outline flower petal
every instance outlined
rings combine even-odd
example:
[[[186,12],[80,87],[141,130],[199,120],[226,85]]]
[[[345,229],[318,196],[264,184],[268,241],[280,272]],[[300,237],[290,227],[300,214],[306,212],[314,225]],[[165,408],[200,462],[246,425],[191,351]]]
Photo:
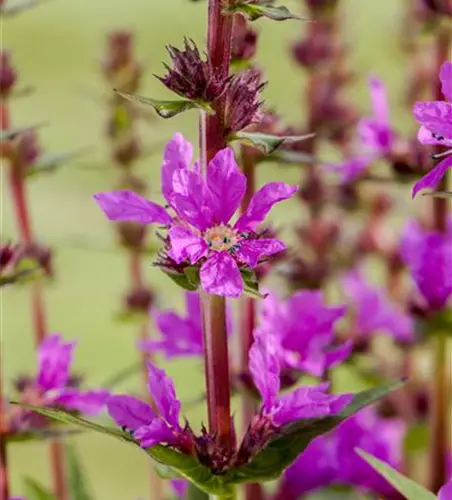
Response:
[[[59,334],[54,334],[44,339],[41,343],[38,349],[38,358],[39,370],[37,378],[37,384],[46,391],[50,390],[63,388],[66,384],[69,376],[75,342],[64,342]]]
[[[416,102],[413,109],[414,116],[418,122],[433,133],[444,137],[447,139],[452,139],[452,104],[440,101],[429,101],[425,102]]]
[[[452,101],[452,63],[448,61],[445,61],[442,66],[440,70],[439,76],[441,83],[441,89],[443,94],[447,100]],[[451,496],[452,499],[452,493]]]
[[[148,387],[149,391],[153,397],[156,407],[163,418],[167,421],[169,425],[176,429],[180,428],[179,423],[179,419],[181,404],[176,395],[173,380],[167,376],[164,370],[160,369],[155,365],[149,362],[147,363],[148,377]]]
[[[380,156],[384,156],[389,151],[393,144],[394,134],[390,126],[383,124],[372,118],[362,118],[358,124],[358,133],[363,146],[372,153]]]
[[[212,195],[212,200],[216,222],[228,223],[230,219],[237,209],[244,195],[246,188],[246,178],[237,165],[231,148],[225,148],[217,153],[209,163],[207,170],[207,185]]]
[[[171,244],[172,256],[177,263],[183,262],[184,260],[188,260],[194,265],[201,257],[205,256],[208,250],[208,245],[203,239],[195,235],[188,229],[181,226],[173,226],[168,233]]]
[[[261,396],[264,409],[270,411],[277,399],[280,388],[280,365],[273,343],[275,340],[272,334],[267,334],[261,333],[256,335],[252,346],[249,351],[249,369],[255,385]]]
[[[361,156],[357,157],[353,157],[340,164],[324,164],[323,167],[327,170],[332,172],[340,176],[341,182],[345,184],[353,181],[360,177],[367,169],[375,159],[374,157],[366,156]]]
[[[234,298],[239,297],[243,291],[243,284],[242,277],[236,262],[232,256],[225,252],[215,252],[210,256],[202,266],[200,270],[200,276],[201,284],[204,290],[211,294]]]
[[[452,498],[452,479],[448,482],[439,490],[438,495],[438,500],[451,500]],[[452,79],[452,75],[451,73],[451,77]]]
[[[448,169],[452,168],[452,154],[444,159],[437,165],[427,174],[423,177],[413,186],[412,193],[413,199],[417,194],[418,192],[424,189],[434,189],[438,186]]]
[[[186,498],[187,493],[189,485],[188,481],[184,479],[180,478],[175,478],[177,479],[172,479],[170,482],[171,487],[173,491],[177,497],[182,499]]]
[[[263,222],[269,212],[275,203],[288,199],[298,190],[298,186],[291,186],[285,183],[273,182],[265,185],[254,194],[246,211],[238,220],[234,227],[240,231],[251,230],[255,230],[258,225]]]
[[[140,446],[144,448],[149,448],[158,444],[176,444],[177,440],[170,426],[162,418],[155,418],[149,425],[138,428],[134,433],[134,438],[140,442]]]
[[[181,219],[192,225],[201,231],[203,231],[211,226],[213,221],[213,213],[211,196],[200,174],[188,170],[178,169],[173,176],[173,189],[174,193],[171,198],[171,204]]]
[[[156,417],[156,415],[152,408],[146,403],[134,397],[126,395],[116,395],[110,397],[107,402],[107,407],[110,417],[120,426],[134,431],[143,426],[149,425]]]
[[[389,112],[388,99],[386,89],[382,81],[378,78],[372,75],[369,79],[369,88],[373,111],[375,117],[381,124],[385,124],[389,125]]]
[[[273,255],[281,252],[286,249],[285,244],[279,240],[275,239],[257,239],[253,240],[243,240],[235,252],[236,257],[243,263],[252,268],[256,267],[261,257]]]
[[[178,169],[188,169],[193,155],[193,145],[185,139],[182,134],[176,133],[168,143],[166,144],[163,155],[163,161],[161,175],[162,192],[168,203],[171,203],[171,197],[173,193],[173,174]]]
[[[188,290],[185,294],[186,309],[187,313],[187,317],[193,324],[198,325],[201,329],[201,305],[200,296],[199,292],[188,292]]]
[[[431,131],[425,127],[421,126],[418,132],[418,133],[417,137],[420,143],[426,145],[437,145],[441,146],[446,144],[447,146],[447,140],[441,141],[437,139],[435,139]]]
[[[125,190],[118,191],[98,193],[93,196],[96,201],[109,220],[116,221],[131,221],[143,224],[158,223],[166,225],[171,223],[172,219],[165,209],[159,205],[145,199],[133,191]]]
[[[84,414],[93,415],[98,413],[103,410],[110,397],[109,391],[103,390],[80,391],[76,389],[65,389],[62,392],[54,402],[54,404],[64,407],[68,409],[76,410]]]

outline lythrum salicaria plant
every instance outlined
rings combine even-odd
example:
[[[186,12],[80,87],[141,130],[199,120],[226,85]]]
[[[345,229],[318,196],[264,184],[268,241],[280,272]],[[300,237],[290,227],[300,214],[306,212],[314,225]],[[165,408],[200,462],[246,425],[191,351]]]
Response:
[[[325,345],[332,339],[332,325],[344,312],[343,307],[329,308],[323,304],[321,294],[313,293],[293,298],[311,306],[315,326],[298,334],[305,339],[299,346],[283,332],[279,335],[264,314],[260,326],[252,330],[254,340],[247,339],[246,368],[252,392],[259,401],[250,412],[241,439],[236,431],[231,411],[231,382],[226,301],[249,293],[257,300],[267,300],[260,290],[256,268],[284,250],[285,244],[262,226],[273,206],[292,197],[299,187],[274,181],[257,189],[249,173],[241,171],[229,142],[241,142],[269,154],[284,143],[300,141],[300,137],[276,135],[254,131],[253,126],[261,119],[264,101],[261,92],[264,86],[259,72],[252,67],[231,75],[234,18],[239,15],[254,20],[263,17],[278,21],[299,18],[284,7],[271,2],[209,0],[206,56],[187,38],[182,49],[167,48],[172,62],[159,80],[179,97],[173,101],[160,101],[117,88],[117,93],[131,101],[150,105],[165,119],[192,108],[199,111],[199,160],[193,161],[193,146],[178,132],[165,146],[161,171],[161,185],[166,204],[162,206],[129,189],[97,193],[94,198],[109,220],[122,223],[155,224],[161,233],[162,245],[156,264],[181,287],[191,291],[199,290],[201,296],[200,321],[205,372],[208,425],[197,430],[192,423],[181,421],[181,405],[170,377],[154,363],[148,363],[148,385],[155,407],[129,395],[112,396],[108,401],[109,414],[121,429],[101,426],[66,411],[27,405],[39,413],[134,443],[160,464],[167,477],[183,478],[214,498],[234,498],[239,483],[260,483],[280,477],[314,438],[331,430],[358,411],[399,387],[398,381],[356,394],[331,394],[329,382],[296,387],[281,393],[282,370],[293,369],[321,376],[324,370],[347,357],[352,343],[338,344],[336,352]],[[317,337],[315,342],[308,341],[311,334]],[[289,322],[288,331],[297,327]]]

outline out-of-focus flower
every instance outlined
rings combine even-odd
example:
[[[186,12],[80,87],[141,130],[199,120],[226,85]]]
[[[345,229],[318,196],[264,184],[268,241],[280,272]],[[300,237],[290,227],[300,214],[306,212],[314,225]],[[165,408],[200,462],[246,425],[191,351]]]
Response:
[[[451,479],[442,487],[438,493],[438,500],[448,500],[452,499],[452,479]]]
[[[268,338],[272,336],[272,346],[282,368],[298,370],[316,376],[322,376],[326,370],[340,363],[350,355],[353,347],[353,342],[347,342],[341,345],[335,345],[335,338],[334,327],[336,322],[342,318],[347,310],[347,306],[328,306],[324,303],[321,291],[302,290],[295,293],[285,301],[281,301],[273,294],[269,294],[263,302],[263,306],[259,317],[260,321],[256,333],[258,337],[265,331]]]
[[[445,146],[448,150],[435,156],[437,158],[446,157],[427,174],[414,185],[412,192],[413,198],[420,191],[427,188],[433,189],[437,187],[447,170],[452,167],[452,103],[443,101],[429,101],[427,102],[418,102],[414,105],[413,112],[415,118],[421,125],[418,135],[418,139],[422,144],[429,145]],[[452,63],[446,61],[442,66],[439,75],[442,87],[442,91],[445,98],[452,102]]]
[[[184,499],[186,496],[188,489],[189,484],[187,480],[183,479],[172,479],[170,482],[171,488],[178,498]]]
[[[408,267],[411,275],[429,310],[434,311],[443,309],[447,304],[452,294],[452,219],[450,219],[446,233],[434,231],[423,230],[417,221],[409,221],[403,231],[400,249],[401,256]]]
[[[184,40],[184,49],[180,50],[172,46],[167,47],[168,52],[172,61],[173,67],[165,64],[165,68],[169,72],[163,77],[156,76],[168,89],[185,98],[208,103],[215,101],[225,92],[228,86],[229,79],[222,78],[217,73],[213,71],[208,61],[203,60],[197,47],[194,41],[186,38]]]
[[[265,218],[274,204],[289,198],[297,191],[297,187],[278,182],[268,183],[255,193],[247,209],[234,224],[229,223],[244,195],[246,187],[246,177],[240,172],[230,148],[226,148],[218,152],[208,165],[206,180],[201,175],[198,162],[190,167],[193,148],[179,133],[165,147],[162,169],[162,192],[169,206],[177,215],[172,217],[167,209],[143,198],[134,192],[127,190],[99,193],[94,198],[109,219],[115,221],[132,221],[144,224],[157,223],[167,227],[170,247],[167,253],[175,263],[200,266],[200,284],[209,293],[231,297],[238,297],[244,288],[240,269],[255,268],[263,258],[281,252],[286,246],[277,239],[260,238],[256,228]]]
[[[40,345],[38,351],[38,372],[36,376],[24,378],[16,388],[20,389],[17,398],[19,402],[36,406],[51,407],[62,407],[69,410],[89,415],[97,414],[103,409],[109,396],[108,391],[102,389],[82,391],[71,382],[70,371],[75,342],[64,342],[59,334],[53,334],[46,338]],[[19,407],[12,407],[8,413],[8,428],[13,432],[18,432],[33,428],[47,425],[47,420],[36,414]]]
[[[244,16],[238,15],[234,19],[233,33],[232,38],[231,61],[233,63],[245,61],[248,61],[254,57],[256,50],[258,35],[256,31],[252,28]]]
[[[17,74],[14,68],[11,63],[11,56],[9,51],[2,50],[0,53],[0,96],[7,96],[13,89],[17,78]]]
[[[368,337],[380,333],[386,334],[401,342],[412,342],[414,339],[414,324],[412,318],[386,297],[384,290],[368,283],[361,273],[354,271],[345,276],[341,282],[343,291],[349,299],[354,312],[353,323],[353,327],[354,334],[358,337]]]
[[[328,434],[315,439],[300,456],[294,464],[286,470],[281,488],[295,498],[308,492],[321,488],[336,485],[348,485],[361,488],[389,499],[400,499],[400,496],[383,477],[357,455],[355,449],[360,448],[389,464],[396,469],[400,469],[402,462],[402,455],[405,426],[402,420],[397,418],[386,419],[380,418],[374,408],[368,408],[359,412]]]

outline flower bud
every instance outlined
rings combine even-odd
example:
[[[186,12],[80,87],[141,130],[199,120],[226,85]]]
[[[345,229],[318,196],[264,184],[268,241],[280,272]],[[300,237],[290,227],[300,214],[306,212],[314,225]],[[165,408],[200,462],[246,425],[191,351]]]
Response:
[[[119,244],[131,250],[141,251],[143,248],[147,231],[146,226],[142,225],[132,222],[124,221],[126,222],[120,222],[116,225]]]
[[[33,166],[36,161],[42,153],[42,152],[38,143],[38,138],[35,130],[27,130],[16,135],[12,140],[12,146],[16,160],[14,164],[21,168],[21,175],[26,175],[29,168]]]
[[[0,245],[0,272],[4,272],[8,267],[12,265],[13,261],[14,261],[17,248],[13,247],[10,243]]]
[[[146,191],[147,191],[148,187],[145,181],[139,177],[129,172],[124,172],[120,178],[117,184],[117,189],[122,190],[124,189],[133,191],[141,195],[145,195]]]
[[[151,289],[145,287],[141,287],[130,291],[126,294],[125,299],[125,307],[126,311],[131,312],[139,312],[147,314],[149,310],[153,303],[154,295]]]
[[[16,267],[20,267],[21,264],[27,261],[30,261],[44,272],[47,277],[54,277],[53,260],[53,253],[50,248],[40,243],[34,242],[33,243],[25,244],[18,247],[15,259]]]
[[[14,68],[11,64],[10,57],[10,53],[7,51],[0,51],[0,95],[5,96],[9,95],[13,88],[17,78],[17,74]]]
[[[256,31],[252,29],[243,16],[235,15],[232,39],[232,43],[231,62],[248,61],[254,57],[256,51],[258,35]]]

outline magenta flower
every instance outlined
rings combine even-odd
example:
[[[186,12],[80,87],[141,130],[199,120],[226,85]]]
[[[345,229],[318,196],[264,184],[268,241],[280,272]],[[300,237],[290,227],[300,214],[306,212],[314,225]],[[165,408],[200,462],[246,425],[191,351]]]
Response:
[[[272,335],[276,353],[283,369],[292,369],[316,376],[322,376],[326,369],[334,367],[349,356],[354,344],[350,341],[338,346],[334,344],[335,333],[334,328],[336,322],[342,318],[347,310],[347,306],[328,306],[324,304],[322,291],[303,290],[295,293],[285,301],[278,300],[275,295],[270,293],[263,302],[257,334],[261,331],[265,331],[268,335]]]
[[[355,271],[346,275],[341,282],[343,290],[353,306],[354,312],[354,325],[353,323],[354,334],[359,336],[368,337],[375,334],[382,333],[392,336],[396,340],[402,342],[412,342],[414,339],[414,324],[412,318],[403,311],[394,303],[387,298],[384,290],[368,283],[360,272]]]
[[[234,223],[230,221],[239,206],[246,190],[246,179],[237,166],[231,148],[226,148],[217,153],[208,165],[206,179],[201,176],[198,163],[190,167],[193,148],[179,133],[166,145],[162,170],[162,192],[168,204],[168,210],[128,190],[95,194],[94,198],[110,220],[119,221],[133,221],[143,224],[157,223],[167,227],[170,247],[169,254],[175,263],[200,266],[200,284],[208,293],[237,298],[244,289],[240,269],[255,268],[262,259],[285,250],[285,245],[277,239],[260,237],[257,227],[265,218],[275,203],[288,199],[296,192],[297,187],[277,182],[267,184],[255,193],[245,213]]]
[[[154,353],[161,352],[168,359],[180,356],[203,356],[203,341],[201,319],[200,297],[198,292],[186,292],[186,316],[183,317],[173,311],[153,311],[153,318],[159,331],[160,331],[162,338],[158,340],[150,339],[144,341],[140,341],[138,345],[140,349]],[[232,330],[230,311],[228,309],[227,314],[227,328],[229,334]]]
[[[33,405],[49,407],[56,406],[89,415],[94,415],[102,410],[109,396],[109,392],[103,389],[82,391],[71,380],[70,370],[75,342],[64,342],[59,334],[54,334],[47,337],[40,345],[38,351],[38,358],[39,368],[36,377],[30,378],[25,378],[19,389],[19,398],[20,402]],[[12,408],[11,419],[11,427],[15,430],[22,430],[29,426],[31,422],[42,422],[41,417],[26,412],[21,408]]]
[[[446,233],[423,230],[417,221],[409,221],[403,231],[400,251],[403,259],[410,271],[411,276],[423,298],[430,310],[441,310],[446,306],[452,294],[452,219],[451,217]]]
[[[445,146],[449,149],[435,158],[446,156],[443,160],[413,186],[412,194],[413,198],[421,190],[428,188],[433,189],[437,187],[447,170],[452,167],[452,103],[443,101],[429,101],[425,102],[418,102],[414,105],[413,112],[415,118],[421,125],[418,135],[419,141],[423,144]],[[439,75],[442,86],[442,92],[446,100],[452,101],[452,63],[447,61],[442,66]]]
[[[272,425],[278,427],[303,418],[316,418],[338,413],[348,405],[353,398],[353,394],[331,395],[326,393],[329,387],[329,383],[323,383],[316,386],[308,386],[299,388],[279,396],[280,386],[280,361],[274,343],[274,335],[261,334],[256,336],[249,354],[249,369],[255,385],[262,399],[262,406],[260,412],[261,417],[270,421]]]
[[[377,494],[389,499],[401,498],[385,479],[357,455],[355,449],[360,448],[400,470],[402,463],[402,454],[405,431],[405,426],[402,420],[397,418],[388,419],[380,417],[374,408],[366,408],[343,423],[327,435],[320,436],[310,443],[294,464],[286,470],[281,488],[286,494],[285,499],[297,498],[307,492],[334,485],[347,485],[357,487]]]
[[[384,157],[390,152],[393,145],[395,135],[390,123],[389,108],[386,89],[382,81],[374,76],[369,77],[369,87],[373,111],[373,116],[361,119],[358,125],[358,133],[362,144],[366,150],[378,157]]]
[[[189,484],[187,480],[180,478],[176,479],[173,479],[170,481],[171,487],[173,491],[178,498],[185,498],[188,491],[188,488]]]
[[[448,500],[452,499],[452,479],[451,479],[442,487],[438,493],[438,500]]]

